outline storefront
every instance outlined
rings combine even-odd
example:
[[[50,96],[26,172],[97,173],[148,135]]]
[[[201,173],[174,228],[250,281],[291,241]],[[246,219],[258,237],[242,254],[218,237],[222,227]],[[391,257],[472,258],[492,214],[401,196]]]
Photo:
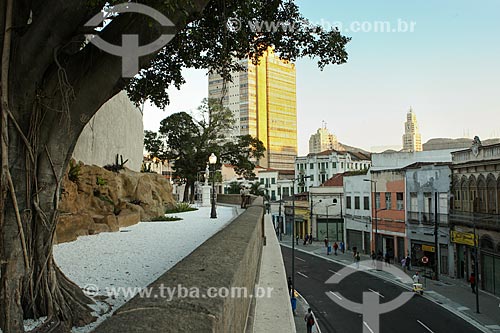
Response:
[[[326,218],[320,218],[318,217],[317,221],[317,225],[318,239],[321,240],[326,239],[328,234],[329,240],[334,241],[341,242],[339,241],[344,241],[344,226],[343,219],[337,218],[331,218],[327,220]],[[361,245],[361,243],[358,244]]]

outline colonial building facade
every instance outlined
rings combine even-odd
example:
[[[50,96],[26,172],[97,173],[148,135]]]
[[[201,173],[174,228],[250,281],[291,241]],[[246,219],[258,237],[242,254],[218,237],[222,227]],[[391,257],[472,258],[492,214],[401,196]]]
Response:
[[[453,191],[453,203],[450,217],[451,233],[456,258],[455,263],[456,275],[460,278],[467,279],[474,270],[474,233],[478,242],[479,252],[479,286],[483,289],[500,296],[500,144],[482,146],[477,136],[471,148],[452,153]]]

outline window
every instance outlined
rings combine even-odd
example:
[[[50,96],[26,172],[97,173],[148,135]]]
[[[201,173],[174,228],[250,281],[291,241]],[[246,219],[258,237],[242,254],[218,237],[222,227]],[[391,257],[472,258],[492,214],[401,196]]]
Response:
[[[271,178],[271,184],[276,184],[276,180],[273,176],[273,178]]]
[[[381,201],[380,194],[381,193],[375,193],[375,207],[376,209],[380,209],[381,205],[380,199]]]
[[[409,211],[414,212],[418,212],[418,198],[417,193],[413,192],[411,193],[410,194],[410,207]]]
[[[314,163],[310,163],[310,169],[313,170],[314,168]]]
[[[278,186],[277,191],[278,195],[281,196],[281,188],[282,187]]]
[[[260,178],[260,180],[259,178],[260,184],[264,184],[264,178]]]
[[[347,209],[351,209],[351,198],[352,197],[348,196],[346,198],[346,207]]]
[[[275,201],[276,199],[276,194],[275,190],[272,190],[271,193],[271,200]]]
[[[386,208],[387,210],[388,208],[388,210],[392,208],[391,198],[391,194],[390,192],[386,192],[385,194]]]
[[[360,198],[359,196],[355,196],[355,209],[360,209]]]
[[[336,162],[332,162],[332,168],[335,168],[333,169],[337,168],[337,163]]]
[[[364,210],[369,210],[369,196],[364,196]]]
[[[397,195],[397,210],[404,210],[404,196],[402,192],[398,192]]]
[[[341,162],[341,169],[344,169],[344,162]]]
[[[291,194],[289,194],[290,192],[288,187],[284,187],[286,188],[283,188],[283,196],[288,196]]]
[[[310,175],[310,181],[314,181],[314,175]]]

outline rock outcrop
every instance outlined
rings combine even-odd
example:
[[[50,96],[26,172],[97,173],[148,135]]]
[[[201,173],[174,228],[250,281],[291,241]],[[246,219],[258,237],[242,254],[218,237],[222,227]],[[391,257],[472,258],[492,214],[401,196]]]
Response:
[[[100,167],[81,164],[75,167],[80,169],[72,173],[71,181],[67,174],[64,179],[59,207],[60,214],[56,230],[56,242],[61,243],[76,240],[77,236],[117,231],[121,227],[129,226],[164,214],[166,208],[176,204],[172,196],[172,187],[169,181],[160,175],[151,173],[138,173],[125,168],[118,173],[112,172]]]

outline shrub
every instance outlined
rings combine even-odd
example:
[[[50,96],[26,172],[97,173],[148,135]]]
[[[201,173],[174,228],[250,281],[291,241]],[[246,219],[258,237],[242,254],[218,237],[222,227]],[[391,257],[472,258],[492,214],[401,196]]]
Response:
[[[177,203],[175,207],[171,209],[168,209],[164,212],[167,214],[175,213],[179,213],[193,211],[199,210],[198,209],[191,206],[190,205],[189,203]]]
[[[70,160],[70,167],[68,172],[68,176],[69,180],[75,183],[77,183],[79,178],[80,172],[80,164],[75,163],[73,160]]]
[[[96,185],[103,186],[107,185],[107,181],[104,179],[98,176],[97,175]]]
[[[159,216],[151,219],[152,222],[167,221],[178,221],[183,219],[176,216]]]

